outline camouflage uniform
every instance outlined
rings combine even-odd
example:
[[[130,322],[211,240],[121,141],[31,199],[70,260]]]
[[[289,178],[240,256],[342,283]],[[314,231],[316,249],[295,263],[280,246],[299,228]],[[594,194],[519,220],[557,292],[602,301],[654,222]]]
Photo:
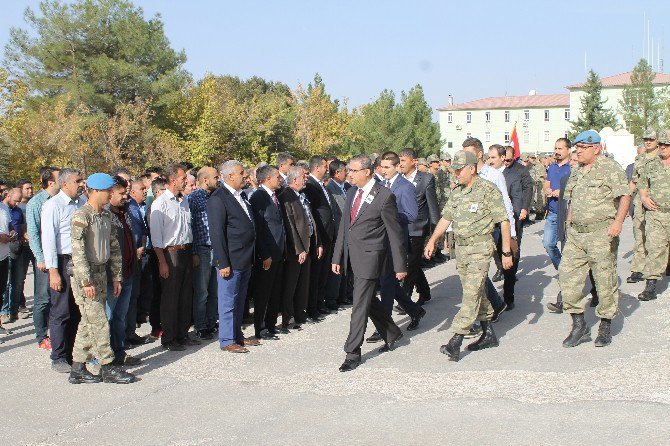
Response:
[[[645,279],[660,279],[666,270],[670,241],[670,168],[665,166],[660,156],[656,156],[644,165],[644,171],[637,184],[638,189],[648,189],[649,195],[658,207],[656,211],[646,210],[644,232],[647,240],[653,240],[653,243],[646,243],[646,259],[643,270]]]
[[[547,171],[539,159],[530,169],[530,174],[534,184],[533,195],[533,200],[531,207],[535,209],[536,216],[544,216],[546,208],[546,197],[544,191],[544,187],[547,176]]]
[[[645,222],[646,210],[642,204],[640,195],[637,192],[637,184],[643,176],[647,163],[658,155],[658,150],[648,153],[642,153],[636,156],[634,163],[634,168],[632,177],[632,181],[636,186],[633,199],[634,209],[634,213],[632,218],[635,243],[631,263],[631,272],[643,272],[645,269],[645,260],[647,257]]]
[[[457,269],[463,289],[462,305],[451,326],[451,330],[456,334],[464,335],[468,333],[475,320],[485,321],[492,320],[493,310],[485,294],[485,282],[495,247],[492,236],[495,225],[508,219],[504,206],[501,193],[493,183],[478,177],[470,187],[458,186],[453,190],[447,204],[443,210],[442,217],[446,220],[451,221],[458,251],[457,261]]]
[[[111,236],[111,216],[108,210],[97,213],[89,204],[85,204],[72,216],[71,229],[73,272],[72,288],[75,301],[79,307],[82,315],[73,349],[73,362],[86,363],[94,355],[103,366],[114,361],[114,354],[110,345],[110,331],[105,309],[107,286],[106,266],[109,261],[115,281],[122,281],[122,260],[120,247],[117,238]],[[83,287],[90,284],[95,285],[96,295],[94,299],[85,298]]]
[[[599,298],[596,314],[600,319],[612,319],[616,313],[618,306],[617,254],[619,238],[608,236],[608,229],[614,220],[617,210],[615,203],[616,198],[630,194],[625,175],[619,164],[609,158],[602,156],[588,169],[584,167],[573,170],[565,189],[564,200],[570,200],[571,223],[567,231],[567,238],[559,268],[559,282],[563,299],[563,308],[567,313],[580,314],[584,312],[585,302],[582,292],[589,268],[592,270]]]

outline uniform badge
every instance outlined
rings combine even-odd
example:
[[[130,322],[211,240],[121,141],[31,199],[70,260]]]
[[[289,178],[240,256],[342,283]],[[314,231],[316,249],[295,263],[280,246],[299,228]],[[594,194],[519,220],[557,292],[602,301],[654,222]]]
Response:
[[[472,203],[470,207],[470,212],[472,213],[476,213],[478,209],[478,204],[476,203]]]
[[[364,201],[364,202],[369,204],[372,203],[373,199],[374,199],[374,195],[370,194],[369,194]]]

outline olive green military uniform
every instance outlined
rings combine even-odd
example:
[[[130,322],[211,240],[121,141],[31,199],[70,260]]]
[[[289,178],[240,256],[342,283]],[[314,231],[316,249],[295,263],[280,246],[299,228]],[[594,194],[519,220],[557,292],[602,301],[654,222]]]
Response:
[[[110,330],[105,310],[107,283],[106,265],[109,261],[114,280],[122,281],[122,260],[120,247],[116,238],[111,236],[111,215],[107,209],[97,213],[89,204],[85,204],[72,216],[71,229],[73,272],[72,287],[74,298],[81,312],[81,318],[73,349],[73,362],[86,363],[94,355],[103,366],[114,361],[114,355],[110,345]],[[93,299],[85,297],[83,287],[94,284],[96,293]]]
[[[636,156],[634,163],[634,168],[632,177],[632,181],[636,186],[636,190],[633,198],[634,208],[634,213],[632,219],[634,240],[635,240],[631,265],[631,272],[643,272],[645,269],[645,262],[647,257],[645,224],[646,210],[642,204],[640,194],[637,192],[639,180],[643,177],[646,166],[652,159],[658,156],[658,149],[650,153],[642,153]]]
[[[533,180],[533,199],[532,206],[535,210],[536,215],[544,216],[546,208],[546,198],[544,190],[544,186],[547,176],[547,171],[543,164],[538,160],[532,167],[530,170],[531,177]]]
[[[585,302],[582,292],[590,268],[592,270],[599,299],[595,314],[602,319],[612,319],[618,308],[618,299],[617,254],[619,238],[608,236],[608,230],[615,218],[617,212],[616,199],[629,194],[628,184],[623,170],[613,159],[602,156],[589,168],[585,166],[573,170],[565,189],[564,198],[570,201],[571,215],[571,223],[567,231],[567,238],[559,268],[559,281],[563,299],[563,308],[568,313],[580,314],[584,312]]]
[[[660,279],[666,270],[670,244],[670,166],[666,166],[658,154],[645,165],[644,172],[637,184],[638,189],[647,189],[650,197],[659,209],[655,211],[646,210],[644,233],[650,242],[646,244],[646,259],[643,272],[645,279]]]
[[[485,282],[495,247],[492,236],[495,225],[508,219],[503,203],[502,195],[494,184],[477,176],[470,187],[458,186],[453,190],[447,204],[443,210],[442,217],[451,222],[458,252],[456,264],[463,290],[462,304],[451,325],[451,330],[456,334],[467,335],[475,320],[486,321],[492,318],[493,310],[485,294]]]

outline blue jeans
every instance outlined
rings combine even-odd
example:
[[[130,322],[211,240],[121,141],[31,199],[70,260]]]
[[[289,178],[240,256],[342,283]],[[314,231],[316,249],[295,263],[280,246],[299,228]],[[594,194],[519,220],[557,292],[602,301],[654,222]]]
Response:
[[[23,247],[16,256],[18,257],[9,259],[9,283],[4,296],[2,308],[0,312],[4,315],[17,314],[20,304],[21,297],[23,293],[28,266],[31,259],[30,252]]]
[[[561,252],[558,247],[558,232],[557,213],[549,211],[547,214],[544,230],[543,243],[545,249],[555,269],[558,270],[561,258]]]
[[[216,278],[217,274],[216,270],[212,265],[212,251],[211,247],[199,246],[195,248],[195,252],[199,257],[200,261],[199,266],[194,268],[193,285],[194,289],[193,300],[193,315],[195,330],[200,331],[214,328],[217,317],[217,308],[218,304],[217,295],[218,287]]]
[[[492,282],[488,276],[486,277],[485,286],[486,296],[493,308],[495,310],[499,309],[502,305],[503,301]]]
[[[118,297],[114,297],[113,291],[113,282],[109,280],[107,284],[106,313],[110,328],[110,344],[116,359],[125,357],[126,321],[126,316],[129,306],[133,283],[133,278],[132,276],[122,281],[121,292]]]
[[[33,310],[33,320],[36,338],[38,344],[47,337],[48,321],[50,306],[49,281],[49,273],[35,268],[34,271],[34,287]]]
[[[231,274],[226,278],[222,278],[219,274],[216,274],[218,285],[219,336],[220,347],[225,347],[234,343],[239,343],[243,341],[243,334],[241,328],[249,280],[251,273],[251,268],[244,270],[232,270]]]

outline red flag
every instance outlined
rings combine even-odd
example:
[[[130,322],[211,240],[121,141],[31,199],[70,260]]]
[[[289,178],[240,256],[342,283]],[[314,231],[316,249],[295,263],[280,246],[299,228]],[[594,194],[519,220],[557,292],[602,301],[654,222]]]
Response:
[[[514,150],[514,158],[517,159],[520,157],[520,149],[518,135],[516,129],[516,124],[515,122],[514,126],[510,139],[510,145],[513,146]]]

